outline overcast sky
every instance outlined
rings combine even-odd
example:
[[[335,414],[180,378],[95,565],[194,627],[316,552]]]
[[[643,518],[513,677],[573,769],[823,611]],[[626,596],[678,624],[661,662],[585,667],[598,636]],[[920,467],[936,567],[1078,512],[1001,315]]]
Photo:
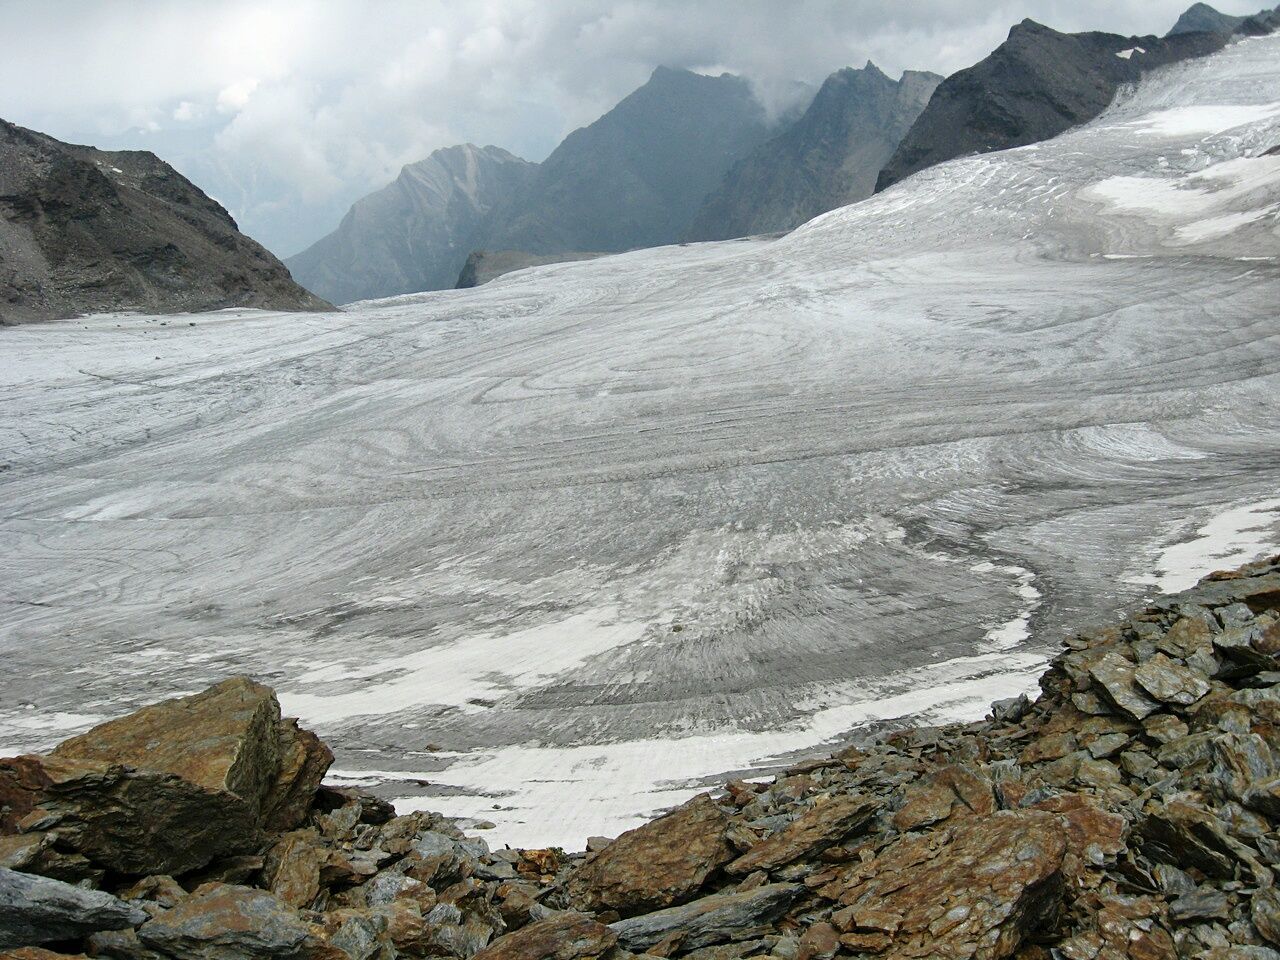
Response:
[[[281,255],[291,255],[333,228],[352,200],[391,181],[401,166],[455,142],[495,143],[531,160],[541,160],[567,132],[596,118],[646,79],[656,65],[743,74],[769,104],[801,80],[816,84],[832,70],[873,60],[892,76],[907,68],[949,73],[981,59],[1025,16],[1060,29],[1164,34],[1191,0],[674,0],[444,0],[13,0],[0,0],[0,31],[6,50],[0,61],[0,117],[76,142],[153,149],[230,208],[245,230]],[[1226,13],[1255,12],[1261,4],[1228,0],[1217,5]]]

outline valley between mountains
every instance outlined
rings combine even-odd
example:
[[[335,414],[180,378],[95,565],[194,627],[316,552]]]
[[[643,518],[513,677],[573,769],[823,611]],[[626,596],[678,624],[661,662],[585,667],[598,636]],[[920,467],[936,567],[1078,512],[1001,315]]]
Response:
[[[733,773],[756,776],[896,717],[929,722],[980,716],[992,700],[1029,690],[1062,636],[1162,588],[1183,588],[1208,569],[1245,561],[1277,539],[1280,424],[1276,305],[1280,300],[1280,39],[1269,35],[1154,72],[1094,121],[1041,144],[950,161],[778,238],[670,246],[522,272],[473,290],[402,296],[323,314],[232,309],[195,315],[102,315],[4,330],[1,535],[6,545],[3,634],[9,667],[0,678],[0,755],[47,746],[107,716],[241,672],[275,686],[284,707],[335,747],[337,777],[414,807],[490,821],[496,841],[540,846],[617,832]]]

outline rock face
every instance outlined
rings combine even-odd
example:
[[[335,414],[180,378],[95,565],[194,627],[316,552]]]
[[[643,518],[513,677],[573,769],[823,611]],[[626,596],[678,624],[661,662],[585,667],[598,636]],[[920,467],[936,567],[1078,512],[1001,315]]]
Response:
[[[209,310],[237,306],[284,310],[324,310],[331,306],[295,283],[284,265],[260,245],[240,233],[233,219],[223,208],[153,154],[141,151],[108,152],[66,143],[0,120],[0,323],[15,323],[118,310],[140,310],[151,313]]]
[[[50,755],[5,762],[0,859],[27,872],[0,869],[0,944],[47,944],[122,960],[315,960],[427,958],[462,960],[634,960],[638,955],[696,960],[833,960],[837,955],[895,960],[1126,960],[1176,958],[1275,960],[1280,946],[1280,904],[1275,875],[1280,845],[1280,565],[1280,557],[1209,578],[1187,592],[1162,598],[1119,625],[1074,634],[1042,678],[1039,698],[999,702],[984,722],[897,731],[797,765],[770,782],[730,782],[613,841],[597,838],[586,855],[553,850],[494,850],[435,813],[394,814],[385,802],[350,790],[280,783],[308,764],[282,761],[305,737],[278,717],[270,691],[244,680],[232,680],[198,696],[156,705],[67,742]],[[257,815],[229,855],[197,868],[178,863],[171,875],[127,876],[94,860],[108,844],[78,835],[72,814],[48,812],[60,796],[62,769],[98,771],[79,799],[101,805],[103,789],[120,819],[136,797],[167,841],[137,831],[130,839],[139,849],[168,851],[194,828],[179,820],[181,793],[167,815],[158,800],[176,783]],[[282,829],[268,825],[281,794],[294,798]],[[53,872],[79,874],[80,888],[43,877]],[[27,948],[30,960],[59,957]],[[132,788],[130,777],[161,778]]]
[[[143,911],[101,891],[83,889],[55,880],[0,868],[0,948],[10,948],[55,941],[67,941],[103,930],[113,930],[136,927],[148,918]]]
[[[613,910],[625,916],[678,904],[693,897],[713,872],[732,858],[732,850],[725,836],[728,821],[724,812],[705,794],[666,816],[623,834],[575,873],[568,888],[571,901],[589,910]]]
[[[829,76],[801,118],[736,164],[706,200],[684,237],[690,240],[716,240],[791,229],[827,211],[866,198],[874,192],[877,175],[893,155],[900,141],[925,107],[942,77],[909,70],[894,82],[870,62],[862,69],[845,68]]]
[[[568,252],[538,255],[526,253],[522,251],[502,250],[495,251],[475,250],[468,256],[455,284],[458,289],[470,288],[482,285],[502,275],[531,267],[566,262],[593,259],[602,254],[581,252]]]
[[[659,67],[647,82],[593,124],[572,132],[540,166],[523,190],[508,204],[495,211],[482,247],[525,251],[536,254],[582,251],[615,252],[672,243],[681,238],[707,194],[716,187],[730,167],[767,138],[771,130],[763,109],[743,79],[727,74],[716,77]]]
[[[878,177],[876,191],[882,190],[918,171],[956,157],[1016,147],[1042,141],[1098,116],[1110,104],[1121,85],[1134,82],[1152,68],[1217,51],[1227,40],[1217,33],[1180,33],[1167,38],[1129,37],[1103,33],[1064,34],[1028,19],[1012,29],[1006,42],[981,62],[943,80]]]
[[[233,678],[197,695],[159,703],[64,742],[46,757],[22,757],[0,762],[0,798],[7,807],[0,829],[52,835],[54,846],[70,850],[98,866],[125,874],[179,873],[201,867],[215,858],[250,851],[259,844],[264,829],[288,829],[304,816],[333,756],[326,747],[291,721],[281,721],[279,706],[272,691],[245,678]]]
[[[466,144],[437,150],[424,160],[405,166],[395,182],[355,203],[335,231],[286,261],[298,280],[335,303],[453,287],[471,251],[480,245],[487,215],[495,207],[507,203],[528,180],[536,166],[497,147]]]

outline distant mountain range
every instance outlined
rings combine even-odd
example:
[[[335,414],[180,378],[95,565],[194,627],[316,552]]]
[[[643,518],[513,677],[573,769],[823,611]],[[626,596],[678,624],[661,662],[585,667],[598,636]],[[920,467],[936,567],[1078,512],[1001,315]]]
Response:
[[[102,151],[69,143],[0,120],[0,324],[76,316],[84,313],[129,310],[163,313],[247,306],[283,310],[319,310],[333,308],[294,282],[281,262],[259,244],[241,234],[227,211],[153,154],[142,151]]]
[[[1218,50],[1233,34],[1264,33],[1280,24],[1280,14],[1266,10],[1253,17],[1225,16],[1202,2],[1186,11],[1165,38],[1090,33],[1066,34],[1029,20],[1013,27],[1006,42],[983,61],[946,79],[913,70],[894,81],[872,64],[831,74],[801,114],[770,123],[746,81],[732,75],[708,76],[664,67],[599,120],[570,134],[542,164],[529,164],[493,147],[454,147],[406,168],[395,183],[356,204],[335,232],[286,262],[303,284],[336,302],[478,283],[520,267],[682,241],[723,239],[789,230],[828,210],[863,199],[919,170],[955,157],[1038,142],[1099,115],[1122,87],[1157,67]]]
[[[494,146],[451,146],[403,168],[395,182],[355,203],[335,231],[286,262],[302,290],[277,259],[240,233],[225,210],[152,154],[72,146],[0,121],[0,319],[30,319],[112,309],[195,310],[235,305],[312,309],[363,299],[482,283],[510,270],[656,245],[785,231],[947,159],[1039,142],[1098,116],[1122,88],[1152,69],[1218,50],[1234,35],[1258,35],[1280,28],[1280,7],[1248,17],[1225,15],[1200,2],[1184,12],[1167,36],[1126,37],[1098,32],[1066,34],[1029,20],[1015,26],[1004,43],[984,60],[947,78],[910,70],[894,81],[872,64],[837,71],[794,113],[771,118],[743,78],[659,67],[645,83],[597,121],[570,134],[541,164],[530,163]]]
[[[334,233],[286,262],[300,282],[337,302],[454,286],[470,252],[480,248],[542,255],[581,251],[614,252],[675,242],[681,238],[706,194],[716,186],[731,166],[775,132],[745,80],[728,74],[715,77],[659,67],[643,85],[594,123],[571,133],[542,164],[530,164],[494,148],[459,147],[489,174],[480,190],[438,151],[424,163],[449,169],[424,177],[407,166],[395,184],[358,202]]]

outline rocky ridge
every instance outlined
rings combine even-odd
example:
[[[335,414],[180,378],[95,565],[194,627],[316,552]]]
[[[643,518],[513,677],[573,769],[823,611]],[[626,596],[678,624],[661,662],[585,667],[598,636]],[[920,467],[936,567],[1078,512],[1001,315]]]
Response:
[[[145,151],[103,151],[68,143],[0,120],[0,324],[70,317],[85,313],[127,310],[166,313],[248,307],[283,310],[326,310],[332,307],[294,282],[285,266],[266,249],[242,234],[227,211],[158,157]]]
[[[927,103],[943,77],[925,72],[908,70],[895,82],[870,62],[862,69],[845,68],[828,77],[801,118],[733,166],[716,189],[709,194],[685,235],[686,240],[715,240],[790,230],[825,212],[872,196],[878,174]]]
[[[1043,141],[1098,116],[1112,102],[1122,85],[1135,83],[1151,69],[1220,50],[1230,38],[1215,32],[1183,32],[1163,38],[1123,36],[1099,32],[1066,34],[1028,19],[1013,27],[1006,41],[984,60],[947,78],[939,86],[878,177],[876,191],[883,190],[918,171],[960,156],[1007,149]]]
[[[1041,696],[998,702],[982,722],[899,731],[795,766],[769,782],[731,781],[616,839],[591,839],[586,854],[490,848],[440,815],[396,812],[372,795],[318,785],[331,757],[323,744],[284,718],[270,690],[242,677],[103,725],[49,752],[0,761],[0,949],[29,960],[85,953],[124,960],[447,957],[459,960],[623,960],[636,955],[704,960],[829,960],[834,957],[1108,960],[1169,957],[1238,960],[1280,959],[1280,659],[1280,557],[1209,577],[1187,592],[1159,598],[1125,622],[1072,635],[1041,680]]]

